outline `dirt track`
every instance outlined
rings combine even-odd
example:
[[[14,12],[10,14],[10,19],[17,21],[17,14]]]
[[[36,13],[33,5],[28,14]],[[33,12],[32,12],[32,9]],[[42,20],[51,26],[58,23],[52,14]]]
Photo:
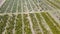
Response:
[[[0,0],[0,5],[1,3],[1,2],[4,0]]]

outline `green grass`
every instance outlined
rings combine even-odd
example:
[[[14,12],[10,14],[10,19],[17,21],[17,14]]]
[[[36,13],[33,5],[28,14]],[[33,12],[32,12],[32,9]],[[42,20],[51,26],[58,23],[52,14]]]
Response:
[[[60,3],[60,0],[55,0],[55,1]]]

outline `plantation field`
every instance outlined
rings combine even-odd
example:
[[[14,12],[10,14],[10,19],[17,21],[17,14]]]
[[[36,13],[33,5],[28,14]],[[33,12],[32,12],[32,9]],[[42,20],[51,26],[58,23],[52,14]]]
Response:
[[[24,34],[22,33],[27,34],[60,34],[60,25],[58,25],[58,23],[47,13],[49,12],[42,12],[40,13],[34,13],[24,14],[20,14],[16,15],[12,14],[11,16],[7,14],[5,15],[0,15],[0,34],[3,34],[1,33],[6,34]]]
[[[6,1],[3,0],[4,2],[3,1],[1,6],[0,4],[0,34],[60,34],[60,5],[58,5],[60,2],[56,1],[58,0],[54,1],[54,0],[53,1],[45,0],[4,0]],[[55,3],[54,4],[54,2],[55,2]]]

